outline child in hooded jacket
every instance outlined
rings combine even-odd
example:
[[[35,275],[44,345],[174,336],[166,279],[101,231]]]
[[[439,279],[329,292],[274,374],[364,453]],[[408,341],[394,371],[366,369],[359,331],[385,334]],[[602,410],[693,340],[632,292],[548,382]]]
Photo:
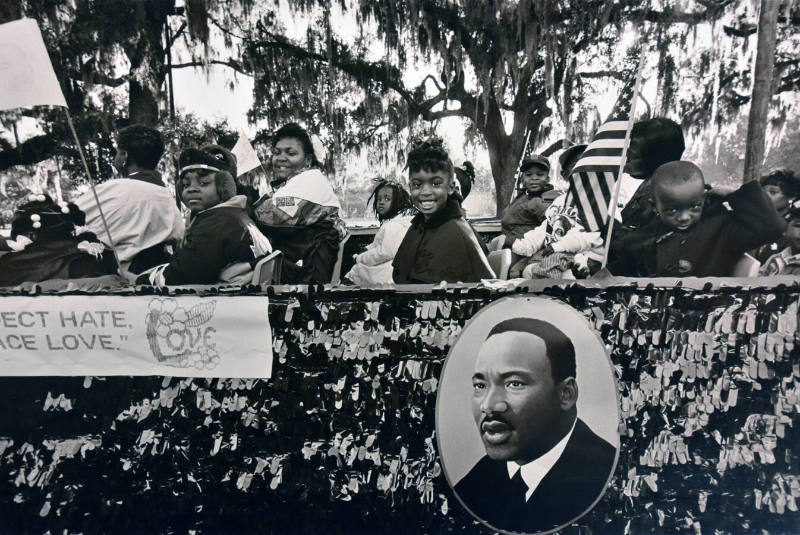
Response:
[[[437,284],[441,282],[475,282],[495,276],[484,253],[482,243],[465,218],[454,183],[454,167],[440,140],[436,139],[416,143],[408,155],[410,195],[418,214],[414,217],[393,261],[393,279],[396,284],[419,283]]]

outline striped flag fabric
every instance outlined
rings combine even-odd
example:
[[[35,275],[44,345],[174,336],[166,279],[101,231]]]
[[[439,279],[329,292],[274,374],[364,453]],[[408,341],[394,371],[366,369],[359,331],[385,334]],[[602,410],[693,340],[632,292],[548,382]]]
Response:
[[[632,76],[631,81],[625,85],[610,116],[611,118],[598,129],[585,151],[575,165],[571,174],[569,188],[578,210],[578,214],[585,228],[589,231],[598,231],[605,230],[609,217],[609,207],[617,180],[624,147],[628,121],[627,117],[633,95],[634,86]]]

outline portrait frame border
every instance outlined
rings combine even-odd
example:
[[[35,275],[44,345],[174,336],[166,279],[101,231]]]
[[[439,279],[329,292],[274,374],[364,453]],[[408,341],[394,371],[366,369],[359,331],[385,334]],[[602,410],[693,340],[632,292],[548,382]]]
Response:
[[[601,346],[611,372],[617,416],[617,430],[621,421],[619,382],[609,350],[597,330],[581,312],[565,302],[550,296],[525,294],[519,295],[505,296],[490,303],[481,308],[467,321],[455,343],[451,346],[440,373],[435,409],[436,444],[442,470],[449,487],[460,504],[469,514],[473,518],[489,529],[508,535],[547,535],[569,526],[573,524],[591,512],[607,492],[616,472],[622,447],[621,439],[616,447],[612,467],[601,491],[587,508],[579,515],[562,524],[544,531],[524,532],[512,531],[494,526],[474,513],[466,504],[455,490],[455,484],[449,474],[442,456],[442,439],[439,431],[441,394],[441,384],[454,351],[464,332],[476,322],[484,311],[499,306],[515,301],[525,300],[529,301],[540,300],[569,308],[571,313],[583,321]]]

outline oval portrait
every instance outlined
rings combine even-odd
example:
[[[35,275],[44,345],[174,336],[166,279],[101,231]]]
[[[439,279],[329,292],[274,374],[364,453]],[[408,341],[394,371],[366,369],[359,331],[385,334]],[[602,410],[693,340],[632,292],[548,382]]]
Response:
[[[566,304],[546,298],[521,296],[501,299],[480,310],[464,329],[449,354],[442,372],[436,406],[436,431],[441,461],[448,481],[463,506],[480,521],[494,529],[508,533],[546,533],[572,523],[587,512],[600,500],[615,469],[619,450],[617,392],[612,365],[601,339],[582,314]]]

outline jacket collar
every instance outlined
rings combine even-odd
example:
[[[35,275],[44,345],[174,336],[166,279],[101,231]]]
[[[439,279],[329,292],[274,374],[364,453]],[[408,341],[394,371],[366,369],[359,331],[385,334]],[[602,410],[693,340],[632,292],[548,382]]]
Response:
[[[138,180],[160,186],[165,186],[165,185],[159,172],[155,170],[141,170],[132,173],[127,176],[128,179]]]
[[[193,215],[192,216],[191,211],[188,216],[188,220],[192,221],[200,215],[215,209],[229,207],[245,209],[246,208],[247,198],[245,195],[235,195],[228,200],[206,209],[199,212]]]
[[[429,219],[425,219],[424,215],[419,213],[412,219],[411,224],[414,226],[426,228],[434,228],[439,226],[452,219],[455,219],[463,216],[463,211],[458,201],[452,198],[449,198],[442,210],[434,213]]]

